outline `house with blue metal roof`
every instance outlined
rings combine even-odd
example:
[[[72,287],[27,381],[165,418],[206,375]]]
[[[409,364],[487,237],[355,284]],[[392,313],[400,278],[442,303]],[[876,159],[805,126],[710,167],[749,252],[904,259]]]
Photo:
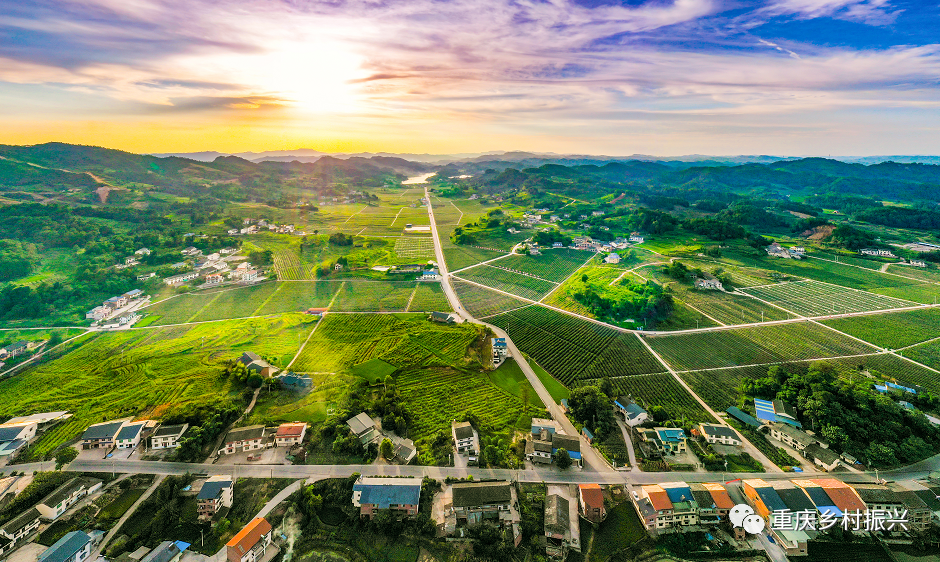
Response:
[[[681,453],[687,451],[687,437],[683,429],[679,428],[672,428],[658,427],[654,429],[659,441],[661,442],[664,452],[671,454]]]
[[[621,396],[614,400],[614,407],[623,417],[628,426],[635,427],[650,419],[648,413],[633,400],[625,396]]]
[[[38,562],[83,562],[89,557],[91,546],[91,538],[85,533],[81,531],[73,531],[68,533],[39,555]]]
[[[379,510],[392,509],[406,516],[417,516],[421,490],[422,479],[418,477],[407,477],[403,478],[389,477],[385,478],[375,477],[360,477],[354,485],[353,490],[352,502],[354,506],[360,509],[360,517],[364,519],[372,519]]]

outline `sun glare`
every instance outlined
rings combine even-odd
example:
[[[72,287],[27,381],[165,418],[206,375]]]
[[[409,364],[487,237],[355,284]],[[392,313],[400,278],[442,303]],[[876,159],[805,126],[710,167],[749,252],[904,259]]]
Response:
[[[337,43],[318,42],[301,44],[287,44],[259,58],[256,69],[259,85],[305,112],[316,113],[347,113],[357,110],[356,87],[349,83],[362,75],[361,65],[362,59]]]

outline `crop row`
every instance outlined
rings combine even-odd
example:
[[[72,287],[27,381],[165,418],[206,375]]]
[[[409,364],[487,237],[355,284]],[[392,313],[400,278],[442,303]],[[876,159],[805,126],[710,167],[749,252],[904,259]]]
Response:
[[[390,311],[405,311],[409,300],[415,288],[415,282],[354,281],[350,280],[343,283],[331,310],[345,312]]]
[[[895,349],[919,343],[940,336],[940,308],[928,308],[917,310],[825,320],[822,323],[840,331],[862,339],[878,346]]]
[[[475,317],[481,318],[519,308],[528,305],[525,301],[466,282],[454,279],[453,287],[463,307]]]
[[[780,309],[765,304],[755,299],[740,295],[713,291],[693,290],[687,290],[679,296],[681,300],[711,317],[725,324],[738,324],[787,319],[790,315]]]
[[[450,305],[439,283],[429,283],[419,282],[411,299],[408,309],[409,312],[450,311]]]
[[[531,274],[553,282],[562,282],[580,268],[594,253],[580,250],[562,249],[546,250],[537,256],[512,255],[493,264]]]
[[[678,419],[685,418],[693,422],[714,422],[712,416],[669,373],[660,373],[620,378],[611,381],[618,395],[629,395],[651,406],[655,405],[665,408],[671,419]]]
[[[425,259],[433,257],[434,253],[434,245],[432,237],[420,236],[402,236],[395,239],[394,251],[399,257],[411,259]]]
[[[793,323],[706,332],[682,333],[667,335],[644,336],[651,347],[676,370],[694,370],[747,365],[871,353],[875,351],[873,347],[813,323]]]
[[[482,265],[463,271],[458,274],[462,278],[482,284],[511,294],[534,300],[538,300],[554,289],[556,285],[544,280],[515,273],[486,265]]]
[[[801,281],[741,289],[745,293],[805,316],[812,316],[881,310],[913,306],[915,303],[881,295],[813,281]]]

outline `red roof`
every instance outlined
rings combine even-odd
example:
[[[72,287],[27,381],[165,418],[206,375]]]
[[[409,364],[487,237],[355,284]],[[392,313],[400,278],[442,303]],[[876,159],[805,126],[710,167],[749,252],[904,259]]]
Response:
[[[276,438],[298,437],[303,434],[306,424],[304,423],[286,423],[280,425],[276,433]]]
[[[647,496],[652,506],[656,511],[671,510],[673,505],[666,491],[656,484],[651,486],[644,486],[643,489]]]
[[[230,562],[240,562],[241,558],[246,553],[258,543],[261,537],[271,532],[272,528],[269,522],[265,519],[260,517],[253,520],[234,536],[227,544],[227,557]]]
[[[732,509],[735,504],[731,499],[726,489],[721,484],[705,483],[704,486],[709,492],[718,509]]]
[[[603,493],[599,484],[594,483],[592,484],[583,484],[579,485],[581,497],[585,509],[604,509],[604,504]]]

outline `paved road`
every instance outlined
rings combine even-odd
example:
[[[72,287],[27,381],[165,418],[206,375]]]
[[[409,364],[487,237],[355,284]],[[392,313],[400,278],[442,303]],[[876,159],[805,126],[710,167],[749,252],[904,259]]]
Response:
[[[526,359],[512,341],[508,334],[501,329],[476,319],[467,311],[463,308],[451,284],[449,272],[445,261],[428,188],[426,186],[425,194],[428,204],[428,210],[432,236],[435,248],[435,253],[442,279],[441,283],[445,294],[453,310],[464,320],[489,327],[497,337],[506,338],[508,352],[515,360],[547,409],[553,419],[557,421],[568,435],[581,437],[579,433],[551,396]],[[581,438],[581,450],[584,469],[591,472],[612,471],[611,467],[585,440]]]
[[[615,419],[621,431],[628,452],[628,456],[631,467],[630,471],[639,472],[639,467],[635,456],[635,452],[633,447],[630,429],[622,419],[619,414],[615,414]]]

